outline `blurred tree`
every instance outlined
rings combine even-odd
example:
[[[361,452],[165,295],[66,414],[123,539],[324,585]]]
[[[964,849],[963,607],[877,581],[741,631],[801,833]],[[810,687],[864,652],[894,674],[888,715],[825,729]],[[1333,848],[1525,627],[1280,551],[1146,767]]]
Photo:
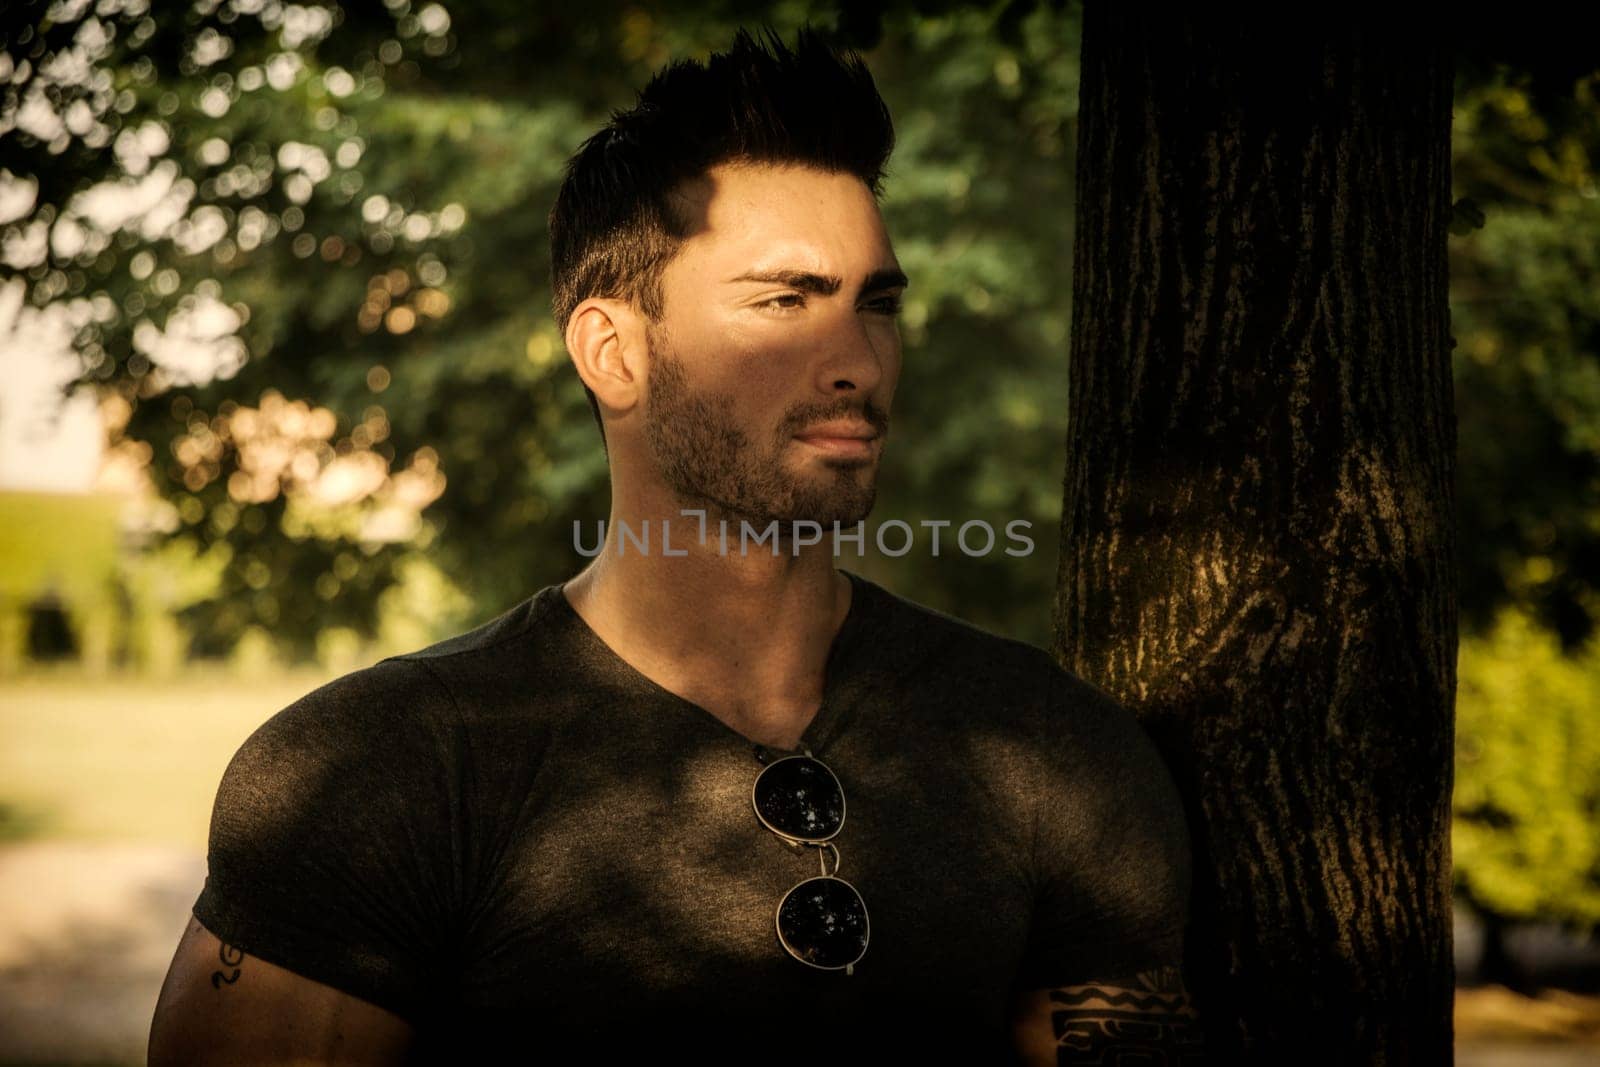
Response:
[[[1456,192],[1471,210],[1458,219],[1452,257],[1452,326],[1460,341],[1455,361],[1460,431],[1459,515],[1463,628],[1470,636],[1461,651],[1452,857],[1458,896],[1480,916],[1485,932],[1482,978],[1530,991],[1530,978],[1505,948],[1506,932],[1518,920],[1554,921],[1593,937],[1600,912],[1600,760],[1593,709],[1600,706],[1600,658],[1596,654],[1600,577],[1600,258],[1594,236],[1600,229],[1600,61],[1579,73],[1533,65],[1480,64],[1459,80],[1454,123]]]
[[[1462,86],[1455,113],[1455,188],[1474,213],[1459,227],[1462,237],[1452,245],[1452,327],[1460,341],[1456,363],[1461,429],[1460,531],[1464,547],[1461,581],[1464,618],[1471,630],[1484,632],[1502,605],[1517,605],[1559,635],[1564,648],[1575,649],[1594,633],[1600,612],[1600,240],[1600,58],[1564,86],[1542,84],[1531,72],[1493,65]]]
[[[443,271],[427,242],[446,243],[461,223],[448,204],[382,216],[355,243],[339,233],[360,232],[363,140],[342,105],[369,118],[388,66],[373,53],[357,65],[365,38],[318,66],[315,51],[336,26],[339,10],[270,3],[163,5],[109,2],[8,6],[0,65],[9,79],[3,103],[6,266],[27,272],[30,302],[68,307],[87,381],[121,393],[133,408],[124,433],[153,447],[149,474],[180,520],[163,537],[225,562],[220,588],[185,611],[197,652],[224,652],[252,622],[264,624],[297,658],[311,653],[319,629],[347,623],[371,631],[373,606],[407,556],[426,547],[434,529],[414,518],[443,488],[437,453],[412,434],[410,461],[390,468],[397,455],[386,413],[376,400],[389,381],[383,343],[409,315],[426,321],[444,314]],[[428,21],[395,12],[389,66],[440,49],[442,7]],[[382,299],[394,327],[361,352],[359,311]]]
[[[1452,848],[1460,895],[1485,921],[1488,944],[1484,978],[1516,987],[1525,982],[1498,943],[1506,924],[1519,920],[1555,921],[1582,935],[1593,936],[1600,925],[1600,717],[1600,636],[1571,653],[1522,608],[1505,607],[1488,634],[1463,640],[1457,708],[1455,818]]]
[[[1450,1060],[1453,980],[1448,842],[1457,625],[1453,500],[1456,427],[1451,393],[1446,246],[1450,201],[1451,56],[1440,40],[1340,12],[1307,28],[1264,22],[1254,12],[1170,11],[1098,2],[1085,9],[1068,451],[1055,648],[1063,664],[1133,707],[1166,755],[1188,806],[1196,864],[1186,970],[1216,1063],[1441,1063]]]

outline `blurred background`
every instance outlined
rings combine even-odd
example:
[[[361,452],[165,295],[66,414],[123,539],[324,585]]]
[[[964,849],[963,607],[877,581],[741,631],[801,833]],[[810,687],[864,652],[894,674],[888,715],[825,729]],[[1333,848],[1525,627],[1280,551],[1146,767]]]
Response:
[[[1080,12],[1047,4],[935,5],[874,20],[830,4],[698,4],[692,16],[653,3],[367,2],[60,0],[7,5],[0,17],[0,1063],[140,1063],[154,998],[201,881],[211,796],[232,751],[266,717],[332,677],[474,626],[584,566],[571,531],[607,516],[606,462],[590,410],[550,317],[546,218],[567,156],[666,61],[726,46],[737,25],[834,25],[865,54],[897,122],[883,208],[910,278],[903,321],[907,357],[873,520],[1031,521],[1031,556],[910,553],[839,560],[892,589],[1010,636],[1047,646],[1064,454]],[[1582,79],[1555,79],[1489,61],[1459,64],[1454,112],[1454,195],[1477,212],[1450,237],[1462,605],[1455,826],[1459,1063],[1586,1063],[1600,1061],[1600,635],[1600,60]]]

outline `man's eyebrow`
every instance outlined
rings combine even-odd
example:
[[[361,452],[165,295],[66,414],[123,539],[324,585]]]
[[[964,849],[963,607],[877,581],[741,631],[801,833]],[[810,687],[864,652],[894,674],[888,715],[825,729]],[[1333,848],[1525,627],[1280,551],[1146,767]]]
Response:
[[[831,295],[839,291],[844,281],[836,275],[826,275],[802,270],[778,269],[765,271],[749,271],[729,279],[729,282],[753,281],[765,283],[783,284],[802,291],[826,295]],[[898,269],[881,269],[871,272],[864,280],[859,292],[863,293],[908,286],[908,279],[904,272]]]

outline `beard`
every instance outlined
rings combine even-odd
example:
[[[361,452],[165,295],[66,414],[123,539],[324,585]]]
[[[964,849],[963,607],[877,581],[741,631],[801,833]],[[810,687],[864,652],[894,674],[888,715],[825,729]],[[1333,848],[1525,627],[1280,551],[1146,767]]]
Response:
[[[864,417],[882,433],[887,421],[879,409],[810,412],[802,419],[786,419],[768,439],[753,440],[737,423],[735,396],[694,386],[688,379],[683,362],[676,357],[662,332],[646,327],[651,359],[647,380],[644,436],[663,482],[686,508],[705,508],[708,539],[711,525],[724,518],[735,528],[742,519],[759,532],[776,519],[782,540],[787,540],[793,522],[811,520],[830,533],[835,522],[850,527],[867,518],[876,499],[875,473],[858,462],[823,458],[797,462],[788,455],[795,447],[793,433],[820,420],[854,413]]]

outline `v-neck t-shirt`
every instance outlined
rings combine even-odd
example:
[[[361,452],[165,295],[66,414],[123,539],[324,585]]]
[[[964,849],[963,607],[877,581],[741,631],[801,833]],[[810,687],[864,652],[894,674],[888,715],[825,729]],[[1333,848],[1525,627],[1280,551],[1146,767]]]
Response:
[[[848,571],[852,603],[827,655],[822,703],[793,751],[761,746],[628,664],[573,609],[559,582],[473,630],[336,678],[277,712],[245,741],[226,768],[213,807],[206,881],[193,910],[205,928],[237,949],[390,1010],[415,1026],[421,1062],[472,1062],[467,1050],[514,1044],[510,1062],[540,1062],[551,1048],[589,1048],[601,1059],[658,1056],[687,1042],[710,1062],[767,1062],[791,1046],[826,1061],[873,1042],[1008,1063],[1008,1003],[1013,990],[1112,980],[1180,961],[1191,874],[1190,843],[1178,793],[1160,755],[1134,716],[1104,692],[1060,668],[1043,649],[985,631]],[[807,750],[841,782],[847,813],[827,868],[859,891],[869,916],[870,943],[851,973],[814,968],[788,955],[775,932],[776,905],[792,886],[821,873],[817,849],[790,844],[761,824],[752,807],[753,782],[768,761]]]

